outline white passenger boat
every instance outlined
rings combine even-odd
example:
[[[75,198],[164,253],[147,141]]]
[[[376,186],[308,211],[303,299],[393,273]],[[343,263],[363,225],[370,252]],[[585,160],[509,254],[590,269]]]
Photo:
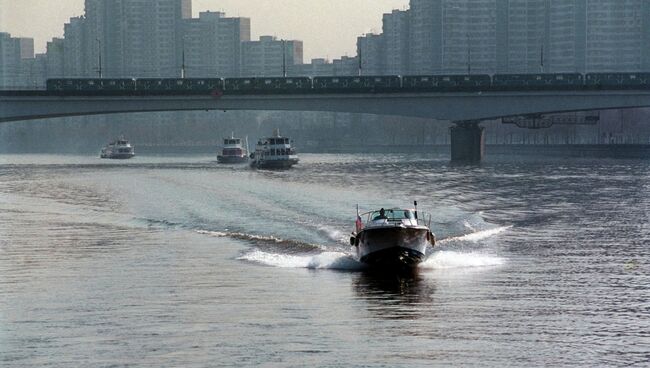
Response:
[[[232,164],[241,163],[246,163],[248,160],[248,146],[246,138],[246,147],[243,147],[242,140],[241,138],[235,138],[233,133],[230,138],[225,138],[223,142],[223,146],[221,150],[221,153],[217,155],[217,161],[220,163]]]
[[[287,169],[298,163],[299,159],[294,148],[292,147],[290,138],[281,136],[276,128],[274,137],[263,138],[258,141],[256,147],[255,151],[251,156],[251,167],[263,169]]]
[[[103,147],[100,154],[100,158],[113,159],[129,159],[135,156],[134,148],[133,147],[128,140],[123,137],[121,137],[114,141]]]
[[[417,202],[415,202],[415,209],[392,208],[376,210],[357,215],[356,228],[349,241],[356,251],[357,260],[374,267],[401,268],[413,268],[425,259],[427,247],[435,245],[435,236],[430,229],[431,215],[417,210]]]

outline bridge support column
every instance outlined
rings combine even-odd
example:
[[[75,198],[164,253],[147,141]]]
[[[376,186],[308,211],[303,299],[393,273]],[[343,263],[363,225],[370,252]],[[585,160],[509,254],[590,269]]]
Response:
[[[483,159],[485,150],[485,140],[484,127],[479,126],[480,121],[456,121],[454,126],[450,128],[451,140],[451,160],[455,162],[479,162]]]

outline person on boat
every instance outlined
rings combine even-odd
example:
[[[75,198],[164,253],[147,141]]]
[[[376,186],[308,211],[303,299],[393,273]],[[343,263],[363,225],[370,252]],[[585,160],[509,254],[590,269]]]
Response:
[[[373,220],[378,220],[387,219],[384,208],[381,208],[379,212],[379,215],[374,217]]]

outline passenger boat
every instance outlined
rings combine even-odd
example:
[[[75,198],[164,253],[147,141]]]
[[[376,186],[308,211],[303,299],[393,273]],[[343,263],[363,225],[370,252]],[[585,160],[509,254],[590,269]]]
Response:
[[[256,147],[255,151],[251,156],[251,167],[263,169],[287,169],[298,163],[299,159],[294,148],[292,147],[290,138],[281,136],[277,128],[273,137],[263,138],[258,141]]]
[[[435,245],[435,236],[430,229],[431,215],[417,210],[417,202],[414,202],[415,208],[411,209],[393,208],[376,210],[357,215],[355,230],[349,241],[356,251],[357,260],[370,266],[403,269],[415,268],[425,258],[427,247]]]
[[[113,159],[129,159],[135,156],[134,148],[129,142],[128,140],[123,137],[121,137],[116,140],[103,147],[100,154],[100,158]]]
[[[242,139],[234,137],[234,132],[230,138],[224,138],[223,145],[221,153],[217,155],[217,161],[220,163],[233,164],[240,163],[244,163],[248,161],[248,147],[243,147],[242,143]],[[245,146],[248,146],[247,142]]]

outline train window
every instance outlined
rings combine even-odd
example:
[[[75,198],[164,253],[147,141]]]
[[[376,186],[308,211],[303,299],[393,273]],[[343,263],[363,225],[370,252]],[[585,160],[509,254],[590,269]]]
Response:
[[[450,78],[448,77],[443,77],[442,80],[446,82],[449,82],[450,80]]]
[[[339,83],[339,79],[337,78],[333,78],[332,81],[334,83]]]
[[[272,80],[268,80],[268,79],[264,81],[266,85],[268,85],[272,84]]]
[[[183,85],[183,81],[181,80],[177,80],[176,83],[178,86],[182,86]]]
[[[196,82],[198,83],[196,84],[201,85],[205,85],[205,81],[201,80]]]
[[[636,79],[636,75],[633,74],[629,76],[629,79]]]
[[[94,86],[93,85],[96,83],[93,81],[88,81],[88,85]]]
[[[381,82],[382,80],[382,78],[375,78],[374,81],[377,82]]]
[[[251,81],[249,80],[245,80],[244,83],[246,85],[250,85],[251,83]]]
[[[564,80],[564,76],[560,75],[558,75],[556,79],[559,80]]]
[[[292,79],[288,79],[284,82],[286,82],[286,84],[293,84],[293,80]]]
[[[425,77],[421,78],[421,81],[424,82],[428,82],[429,80],[429,78],[428,77]]]

